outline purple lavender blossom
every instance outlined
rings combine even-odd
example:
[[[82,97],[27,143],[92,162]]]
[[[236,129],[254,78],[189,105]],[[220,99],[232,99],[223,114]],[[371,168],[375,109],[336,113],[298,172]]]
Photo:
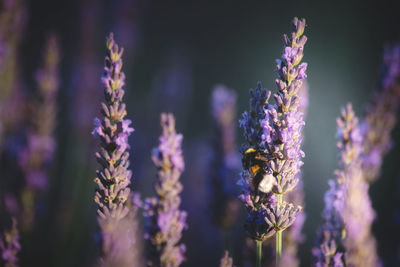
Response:
[[[268,104],[271,93],[262,88],[261,83],[254,91],[250,91],[250,112],[243,112],[243,117],[240,121],[240,125],[243,129],[246,142],[242,147],[244,164],[248,161],[248,155],[255,155],[262,160],[250,158],[250,166],[257,162],[258,167],[262,169],[263,176],[261,181],[257,181],[257,174],[261,171],[257,169],[254,173],[253,168],[247,169],[245,164],[242,179],[238,182],[242,187],[242,193],[240,198],[248,210],[248,216],[245,228],[252,239],[261,241],[283,231],[293,223],[301,207],[284,202],[281,197],[294,189],[299,180],[300,168],[303,163],[301,159],[304,155],[300,148],[302,139],[301,130],[304,124],[303,115],[299,110],[299,98],[298,93],[305,77],[306,63],[299,64],[303,56],[303,48],[306,42],[306,38],[303,34],[305,26],[305,19],[299,21],[296,17],[293,21],[294,32],[289,37],[284,35],[285,49],[281,60],[277,60],[277,72],[279,77],[276,81],[278,92],[274,94],[275,104]]]
[[[17,267],[18,265],[18,254],[21,249],[21,246],[19,242],[19,232],[17,226],[17,222],[15,218],[13,218],[12,221],[12,226],[10,230],[5,232],[3,237],[0,236],[0,245],[1,255],[6,267]]]
[[[303,242],[305,237],[302,233],[302,228],[304,223],[306,219],[306,214],[303,212],[298,214],[295,221],[291,227],[287,229],[283,238],[283,245],[285,248],[282,252],[281,266],[289,266],[294,267],[300,265],[300,261],[297,254],[298,252],[298,246]],[[300,172],[299,178],[299,182],[296,189],[292,191],[287,194],[287,200],[292,203],[295,203],[300,206],[304,207],[304,198],[303,183],[302,178]],[[300,101],[299,106],[299,110],[303,115],[305,119],[307,112],[309,98],[308,97],[308,84],[306,80],[304,80],[299,92]]]
[[[340,151],[340,163],[341,169],[335,172],[336,179],[329,181],[330,189],[325,195],[325,208],[323,212],[323,224],[320,229],[318,235],[319,247],[313,249],[313,253],[316,259],[317,266],[380,266],[379,260],[376,253],[376,242],[371,233],[371,224],[375,217],[368,194],[368,185],[364,179],[364,171],[361,167],[362,161],[362,148],[363,140],[358,120],[349,104],[342,112],[341,117],[337,120],[338,128],[338,135],[339,140],[337,145]]]
[[[245,169],[241,174],[241,180],[238,181],[238,185],[241,186],[242,193],[239,197],[246,207],[248,212],[248,215],[245,226],[247,234],[254,240],[260,240],[262,241],[272,236],[275,232],[274,228],[268,225],[263,218],[266,210],[266,204],[270,202],[274,203],[276,201],[271,201],[273,195],[261,192],[250,182],[251,174]],[[241,150],[246,151],[252,146],[255,150],[263,150],[263,142],[261,139],[262,131],[260,121],[265,120],[264,105],[269,100],[269,95],[265,89],[262,89],[260,82],[255,90],[250,90],[250,110],[243,113],[243,119],[239,121],[240,125],[244,130],[244,135],[246,139],[246,143]]]
[[[236,192],[233,186],[237,175],[240,163],[239,154],[237,153],[235,141],[235,133],[236,93],[222,85],[219,85],[214,88],[211,99],[213,116],[217,127],[217,137],[214,146],[215,150],[212,169],[212,190],[213,192],[211,205],[215,221],[217,225],[225,229],[231,229],[236,222],[239,210],[239,202],[236,196]]]
[[[380,177],[380,170],[384,156],[389,152],[392,147],[391,137],[391,133],[396,123],[396,114],[399,106],[400,98],[400,45],[396,45],[391,48],[386,46],[383,59],[384,63],[382,83],[382,91],[377,93],[372,99],[372,103],[367,107],[364,121],[362,123],[362,130],[365,137],[363,144],[363,160],[362,167],[364,171],[365,178],[367,182],[371,183]]]
[[[25,187],[22,193],[23,227],[29,229],[34,221],[35,211],[34,207],[36,196],[39,192],[43,192],[48,187],[49,179],[48,174],[56,147],[54,134],[57,114],[56,99],[59,86],[59,65],[60,57],[58,39],[52,34],[47,40],[46,46],[44,52],[44,58],[43,67],[38,70],[35,76],[38,88],[38,96],[31,105],[29,126],[27,132],[27,145],[22,151],[19,156],[19,162],[24,172],[25,178]]]
[[[154,186],[156,197],[146,199],[144,206],[146,223],[145,227],[146,231],[145,237],[148,241],[148,249],[147,266],[159,266],[172,267],[179,266],[185,259],[184,255],[186,248],[184,244],[178,244],[181,238],[183,229],[187,228],[186,221],[187,213],[179,209],[181,201],[179,194],[182,191],[183,187],[179,180],[180,176],[184,169],[184,163],[181,145],[183,136],[175,132],[175,120],[172,114],[162,113],[161,118],[162,136],[161,134],[159,146],[153,150],[152,159],[158,170],[157,180]]]
[[[372,207],[368,192],[369,190],[369,184],[365,181],[366,170],[362,168],[363,138],[359,125],[355,125],[349,136],[350,140],[354,145],[353,149],[344,150],[349,156],[343,157],[344,163],[349,165],[345,173],[338,174],[347,176],[342,179],[346,181],[346,195],[344,199],[344,206],[338,208],[341,208],[341,212],[345,226],[346,236],[343,241],[344,246],[346,251],[345,255],[347,263],[351,266],[361,266],[372,267],[381,265],[377,254],[376,241],[372,233],[372,223],[375,218],[375,213]],[[345,143],[338,148],[346,148]],[[354,124],[359,122],[354,117]]]
[[[346,194],[346,189],[343,181],[339,180],[330,180],[329,183],[330,189],[325,194],[324,200],[325,202],[325,207],[322,214],[323,222],[318,231],[317,246],[312,249],[312,253],[315,259],[315,266],[321,267],[336,266],[345,266],[343,239],[345,235],[345,231],[343,219],[340,213],[341,208],[344,206],[344,198]]]
[[[324,199],[325,203],[325,207],[322,214],[323,222],[318,232],[318,236],[317,241],[318,247],[313,248],[313,254],[315,258],[316,266],[345,266],[345,249],[343,244],[343,240],[346,235],[346,231],[345,224],[342,212],[345,206],[345,200],[347,192],[347,180],[353,178],[348,175],[353,171],[355,167],[359,167],[355,163],[359,162],[359,158],[361,151],[360,134],[359,136],[358,120],[355,115],[350,104],[341,111],[341,117],[337,119],[338,130],[337,135],[339,140],[337,146],[340,152],[340,170],[335,171],[336,180],[329,180],[330,189],[325,194]]]
[[[116,252],[109,244],[113,239],[115,233],[115,229],[121,229],[117,231],[128,231],[129,228],[122,228],[123,220],[129,214],[129,210],[126,204],[130,194],[131,172],[129,168],[128,136],[134,131],[129,127],[131,121],[125,119],[126,113],[126,108],[122,100],[125,92],[123,88],[125,79],[125,75],[122,71],[122,59],[123,49],[120,49],[114,40],[112,32],[106,40],[106,53],[104,73],[102,80],[105,87],[104,91],[105,101],[102,105],[101,112],[103,116],[101,119],[95,119],[95,128],[92,134],[100,139],[100,152],[96,153],[96,157],[102,168],[97,171],[97,177],[93,180],[98,186],[94,200],[98,206],[98,221],[102,232],[103,240],[103,261],[112,258]],[[117,236],[124,233],[117,232]]]

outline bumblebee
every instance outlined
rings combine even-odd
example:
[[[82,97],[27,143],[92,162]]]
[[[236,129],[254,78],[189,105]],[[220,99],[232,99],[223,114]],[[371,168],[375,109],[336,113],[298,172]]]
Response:
[[[253,148],[249,148],[244,152],[242,162],[243,168],[248,171],[251,175],[250,180],[252,185],[260,191],[264,193],[270,192],[274,183],[275,178],[270,174],[265,171],[266,165],[269,161],[265,152],[257,150]]]

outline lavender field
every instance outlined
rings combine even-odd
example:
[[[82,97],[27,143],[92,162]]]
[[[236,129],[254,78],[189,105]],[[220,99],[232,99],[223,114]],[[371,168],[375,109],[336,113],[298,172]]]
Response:
[[[144,266],[155,267],[200,266],[353,267],[400,266],[400,119],[400,47],[399,12],[394,1],[351,1],[319,2],[216,1],[88,0],[54,1],[0,0],[0,266],[102,266],[107,267]]]

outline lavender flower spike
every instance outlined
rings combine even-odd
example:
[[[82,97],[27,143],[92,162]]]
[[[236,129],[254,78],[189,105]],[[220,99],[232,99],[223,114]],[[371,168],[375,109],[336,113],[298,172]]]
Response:
[[[329,182],[330,189],[325,195],[325,208],[323,212],[323,224],[318,233],[318,241],[319,247],[313,249],[313,253],[316,259],[316,266],[380,266],[378,258],[376,254],[376,243],[371,233],[371,224],[375,216],[371,204],[368,194],[368,187],[363,178],[363,171],[361,167],[362,143],[363,142],[360,127],[350,104],[342,112],[341,117],[337,120],[338,128],[338,147],[340,151],[340,165],[341,169],[335,172],[336,179]]]
[[[122,56],[123,50],[118,47],[111,32],[107,39],[106,44],[105,70],[102,80],[105,87],[104,91],[105,101],[102,105],[101,110],[103,116],[101,119],[95,118],[95,128],[93,131],[93,135],[100,138],[100,151],[96,153],[96,157],[101,166],[94,181],[98,186],[94,200],[98,206],[98,221],[104,238],[112,234],[114,229],[120,227],[119,222],[126,217],[129,211],[126,205],[130,192],[128,185],[131,183],[131,172],[129,168],[128,136],[133,132],[133,128],[129,127],[132,121],[125,119],[126,109],[123,101],[124,91],[123,87],[125,79],[125,74],[121,71],[122,65]],[[107,243],[103,241],[103,257],[107,258],[110,252],[107,248]]]
[[[242,173],[242,179],[239,183],[242,187],[240,198],[248,210],[248,216],[246,224],[246,230],[253,239],[259,242],[277,233],[277,258],[279,263],[281,252],[281,233],[293,223],[301,207],[283,201],[283,196],[294,189],[299,180],[300,168],[303,163],[301,159],[304,155],[300,148],[302,137],[301,131],[304,124],[303,115],[299,110],[299,90],[306,76],[306,63],[300,63],[303,56],[303,49],[307,39],[303,34],[305,26],[305,19],[299,20],[296,17],[293,21],[293,31],[290,37],[284,36],[285,49],[281,60],[277,60],[277,72],[279,77],[276,81],[278,92],[274,94],[275,104],[268,104],[271,93],[267,91],[259,84],[256,90],[250,92],[250,111],[244,113],[240,124],[243,129],[246,142],[242,147],[244,171]]]
[[[29,127],[27,131],[27,144],[25,148],[19,156],[19,162],[24,172],[25,178],[25,187],[22,193],[23,215],[22,222],[24,228],[30,228],[34,220],[35,212],[34,206],[37,194],[44,191],[47,187],[49,182],[49,173],[54,154],[56,147],[56,143],[54,133],[56,125],[57,107],[57,95],[59,87],[59,68],[60,54],[58,40],[53,34],[47,40],[45,49],[43,66],[37,71],[35,76],[38,89],[37,97],[31,105]]]
[[[366,181],[370,183],[375,181],[380,175],[380,170],[384,156],[388,153],[392,146],[390,134],[396,123],[396,115],[400,101],[400,44],[391,47],[386,47],[383,58],[384,62],[382,82],[382,91],[373,96],[372,103],[367,107],[364,121],[362,123],[362,130],[365,137],[363,144],[363,162],[362,167],[364,171]]]
[[[216,123],[217,131],[217,137],[213,146],[215,150],[211,175],[212,179],[212,190],[213,192],[211,205],[213,212],[213,216],[217,225],[223,229],[230,230],[236,222],[239,210],[239,202],[237,198],[233,180],[236,178],[240,163],[239,153],[237,151],[235,141],[235,131],[236,127],[235,123],[236,111],[236,93],[222,85],[217,85],[212,92],[212,111],[214,119]]]
[[[175,267],[179,266],[184,260],[184,253],[186,249],[184,244],[178,244],[181,238],[183,229],[187,228],[186,223],[187,212],[178,209],[181,202],[179,194],[182,191],[183,187],[179,180],[180,176],[184,169],[184,164],[181,145],[183,136],[175,132],[175,120],[172,114],[168,114],[162,113],[161,118],[162,136],[161,134],[159,146],[153,150],[152,157],[154,163],[158,169],[157,180],[154,186],[156,197],[146,199],[144,216],[146,220],[145,228],[146,232],[145,238],[148,240],[148,250],[147,265],[152,266]]]
[[[17,255],[21,249],[21,247],[19,241],[19,234],[17,226],[17,222],[15,218],[13,218],[12,221],[12,228],[4,233],[4,237],[0,237],[0,249],[2,257],[3,260],[5,264],[4,266],[7,267],[17,267],[18,265],[18,259]]]
[[[296,219],[291,227],[287,229],[283,238],[283,245],[285,248],[282,252],[282,257],[281,266],[289,266],[294,267],[300,265],[300,260],[298,257],[298,248],[303,241],[304,243],[304,235],[302,234],[302,230],[306,217],[305,211],[297,215]],[[287,201],[304,207],[304,196],[303,183],[301,175],[299,175],[299,182],[296,189],[292,191],[287,194]],[[305,119],[307,112],[309,98],[308,97],[308,84],[305,79],[299,91],[300,100],[299,111],[303,113]]]
[[[347,180],[351,179],[350,175],[354,170],[354,163],[359,160],[361,149],[361,138],[358,126],[358,119],[356,118],[351,105],[349,104],[346,109],[342,109],[341,117],[337,119],[338,131],[337,135],[339,139],[337,146],[340,152],[340,170],[335,171],[336,180],[329,180],[330,189],[326,192],[324,197],[325,207],[322,214],[323,222],[318,232],[318,236],[317,241],[318,247],[313,248],[313,254],[315,258],[316,266],[346,266],[345,261],[345,249],[343,244],[343,240],[346,235],[346,229],[342,211],[345,205],[345,200],[347,192]]]

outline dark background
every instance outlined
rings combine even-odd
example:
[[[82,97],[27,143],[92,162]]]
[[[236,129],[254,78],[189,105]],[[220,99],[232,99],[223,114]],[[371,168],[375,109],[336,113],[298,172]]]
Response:
[[[128,114],[136,131],[130,138],[134,189],[144,196],[151,196],[155,172],[150,159],[151,148],[156,145],[159,132],[159,112],[172,110],[177,116],[177,129],[184,134],[184,151],[187,167],[182,179],[184,186],[182,207],[189,212],[189,228],[184,234],[184,241],[187,245],[187,260],[184,266],[217,266],[222,253],[221,242],[217,229],[212,225],[207,200],[207,175],[205,158],[213,147],[209,141],[214,131],[210,113],[209,102],[212,87],[219,82],[235,89],[238,95],[238,115],[248,108],[248,90],[261,80],[266,88],[274,89],[275,71],[275,59],[280,57],[283,49],[282,34],[290,32],[290,22],[294,16],[307,18],[306,34],[308,38],[304,60],[309,63],[308,74],[310,101],[305,130],[305,163],[304,167],[305,211],[308,217],[303,228],[307,239],[300,249],[302,266],[309,266],[311,262],[311,251],[323,206],[323,195],[337,165],[337,151],[335,145],[336,119],[340,108],[350,101],[360,117],[373,91],[379,88],[379,69],[384,44],[399,41],[400,33],[399,24],[400,10],[393,1],[124,1],[69,0],[65,1],[29,1],[28,6],[28,19],[20,53],[20,67],[23,81],[28,91],[35,92],[32,75],[40,63],[45,36],[50,32],[56,32],[61,40],[62,57],[57,136],[58,147],[50,189],[46,197],[47,210],[31,235],[23,240],[22,266],[92,266],[99,254],[95,206],[93,202],[96,163],[93,154],[96,148],[91,133],[93,116],[97,115],[103,88],[100,79],[104,54],[104,39],[110,31],[114,31],[116,41],[125,47],[124,68],[127,77],[126,98]],[[379,253],[386,266],[400,265],[399,195],[400,191],[398,160],[400,155],[398,127],[394,133],[394,148],[384,160],[383,175],[371,188],[372,201],[377,214],[374,232],[378,241]],[[242,143],[241,130],[237,129],[238,144]],[[243,236],[239,222],[238,241]]]

